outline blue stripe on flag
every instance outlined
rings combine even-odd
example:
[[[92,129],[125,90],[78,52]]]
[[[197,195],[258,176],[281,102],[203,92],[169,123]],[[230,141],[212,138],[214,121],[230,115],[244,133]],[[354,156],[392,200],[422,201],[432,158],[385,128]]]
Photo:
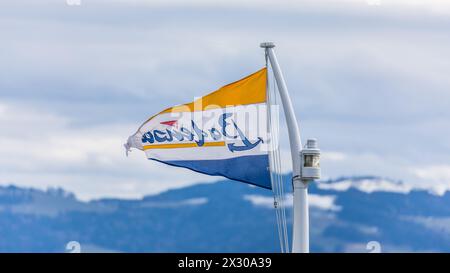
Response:
[[[169,161],[163,161],[151,158],[150,159],[170,165],[179,167],[183,167],[201,173],[216,176],[223,176],[229,179],[236,180],[242,182],[269,189],[271,189],[270,174],[268,169],[269,163],[268,155],[254,155],[250,156],[244,156],[227,159],[217,160],[201,160],[189,161],[185,160]]]

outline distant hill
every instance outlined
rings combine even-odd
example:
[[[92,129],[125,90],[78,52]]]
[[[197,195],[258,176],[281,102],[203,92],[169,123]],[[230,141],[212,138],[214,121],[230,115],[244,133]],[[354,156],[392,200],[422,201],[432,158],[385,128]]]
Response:
[[[43,191],[12,186],[0,187],[0,252],[64,252],[68,241],[79,241],[83,252],[278,252],[279,248],[271,192],[266,190],[231,181],[222,181],[211,184],[200,184],[170,191],[138,200],[105,199],[81,203],[75,196],[60,189]],[[366,246],[369,241],[379,241],[383,252],[399,251],[403,252],[418,251],[450,252],[450,194],[446,192],[437,192],[414,188],[406,184],[377,177],[347,177],[310,185],[311,252],[367,252]],[[288,222],[291,218],[290,206],[288,212]]]

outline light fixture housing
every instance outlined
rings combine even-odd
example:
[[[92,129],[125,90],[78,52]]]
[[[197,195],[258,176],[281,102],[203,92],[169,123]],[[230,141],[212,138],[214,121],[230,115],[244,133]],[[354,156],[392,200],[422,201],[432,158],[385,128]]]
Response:
[[[320,179],[321,174],[320,163],[320,149],[318,148],[317,139],[308,139],[306,144],[304,148],[300,154],[302,160],[301,175],[302,180],[309,180]]]

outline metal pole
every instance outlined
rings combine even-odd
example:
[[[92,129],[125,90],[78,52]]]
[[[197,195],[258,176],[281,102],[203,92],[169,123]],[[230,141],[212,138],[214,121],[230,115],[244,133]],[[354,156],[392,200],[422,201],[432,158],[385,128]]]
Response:
[[[276,46],[273,43],[268,42],[260,44],[260,46],[265,49],[270,61],[281,99],[286,119],[288,130],[293,168],[293,190],[294,194],[293,201],[293,227],[292,250],[293,253],[309,253],[309,225],[307,183],[307,181],[301,181],[301,158],[300,153],[302,148],[299,128],[292,103],[289,96],[287,87],[273,48]]]

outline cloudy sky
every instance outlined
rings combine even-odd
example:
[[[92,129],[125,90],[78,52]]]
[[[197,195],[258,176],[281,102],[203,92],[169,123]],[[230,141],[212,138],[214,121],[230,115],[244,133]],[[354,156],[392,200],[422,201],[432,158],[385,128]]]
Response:
[[[135,151],[126,159],[122,145],[147,117],[167,107],[186,102],[255,71],[264,66],[264,55],[258,44],[263,41],[274,41],[300,123],[303,138],[316,137],[324,153],[322,164],[323,175],[330,178],[345,175],[376,175],[402,180],[408,183],[450,184],[450,2],[434,0],[346,0],[208,1],[204,0],[110,1],[81,0],[80,5],[73,5],[78,0],[26,1],[2,1],[0,10],[0,183],[43,188],[59,186],[74,192],[82,199],[105,197],[132,198],[198,182],[212,182],[215,178],[147,161],[143,153]]]

